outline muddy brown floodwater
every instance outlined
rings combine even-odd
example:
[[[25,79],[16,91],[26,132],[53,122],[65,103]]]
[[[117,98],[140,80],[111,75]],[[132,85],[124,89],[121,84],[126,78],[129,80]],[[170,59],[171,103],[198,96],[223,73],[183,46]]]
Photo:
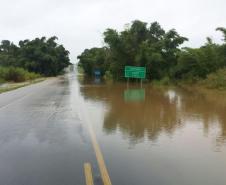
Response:
[[[226,185],[226,93],[209,91],[203,91],[195,89],[167,88],[155,88],[145,84],[141,88],[139,84],[130,84],[128,88],[125,84],[104,84],[97,80],[95,81],[85,80],[80,82],[79,89],[80,94],[85,101],[87,111],[88,111],[99,143],[102,150],[112,183],[115,185]]]

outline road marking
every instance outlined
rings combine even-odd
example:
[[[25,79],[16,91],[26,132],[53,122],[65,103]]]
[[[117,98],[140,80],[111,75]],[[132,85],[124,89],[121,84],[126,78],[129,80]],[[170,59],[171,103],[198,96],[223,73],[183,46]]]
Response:
[[[93,180],[92,171],[90,163],[85,163],[84,166],[85,177],[86,181],[86,185],[94,185]]]
[[[80,102],[80,112],[82,113],[82,117],[86,124],[88,129],[89,135],[90,133],[91,140],[95,153],[99,168],[101,175],[102,180],[104,185],[112,185],[109,174],[107,170],[101,150],[96,138],[96,136],[91,125],[91,123],[90,118],[89,120],[90,115],[86,114],[84,103],[85,102]]]
[[[108,172],[106,167],[102,153],[99,145],[97,141],[96,136],[90,124],[88,127],[91,138],[91,139],[93,146],[96,156],[100,171],[102,179],[104,185],[112,185]]]

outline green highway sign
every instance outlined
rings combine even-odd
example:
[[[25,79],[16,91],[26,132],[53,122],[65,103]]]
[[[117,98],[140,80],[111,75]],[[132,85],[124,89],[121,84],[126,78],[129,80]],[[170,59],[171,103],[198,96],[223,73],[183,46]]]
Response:
[[[128,78],[134,78],[145,79],[146,77],[146,67],[139,67],[129,66],[125,66],[125,77]]]

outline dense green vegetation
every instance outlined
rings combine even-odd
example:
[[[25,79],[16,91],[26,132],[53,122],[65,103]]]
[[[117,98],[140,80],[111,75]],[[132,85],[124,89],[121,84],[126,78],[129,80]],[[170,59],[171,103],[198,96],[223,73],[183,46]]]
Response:
[[[103,33],[105,46],[101,48],[97,48],[87,49],[78,57],[79,61],[79,66],[83,68],[85,73],[90,76],[92,75],[94,70],[97,69],[101,70],[102,76],[112,77],[115,80],[119,80],[123,79],[124,73],[124,68],[126,65],[137,66],[145,66],[147,69],[147,80],[163,81],[165,83],[178,81],[178,80],[194,82],[209,78],[214,78],[210,76],[211,75],[222,73],[219,69],[226,67],[226,28],[217,28],[217,31],[221,31],[223,34],[225,43],[221,45],[215,43],[209,38],[207,38],[207,42],[200,48],[181,48],[181,45],[188,40],[187,38],[182,36],[174,29],[166,31],[156,22],[154,22],[149,25],[147,23],[136,20],[124,30],[120,32],[113,29],[108,29]]]
[[[17,82],[35,78],[41,75],[44,76],[54,76],[58,75],[62,73],[63,69],[69,65],[69,53],[63,46],[56,43],[57,37],[52,37],[48,39],[44,37],[40,38],[36,38],[33,40],[28,40],[20,41],[18,45],[15,44],[7,40],[3,40],[0,45],[0,79],[8,81],[13,81]]]
[[[32,72],[27,72],[29,71],[22,69],[24,68],[12,67],[0,67],[0,83],[3,82],[7,81],[16,82],[23,82],[29,80],[33,80],[40,77],[40,75]]]
[[[205,85],[207,87],[211,88],[226,89],[226,68],[222,68],[224,69],[220,69],[213,73],[209,74],[205,80],[201,81],[201,84]]]

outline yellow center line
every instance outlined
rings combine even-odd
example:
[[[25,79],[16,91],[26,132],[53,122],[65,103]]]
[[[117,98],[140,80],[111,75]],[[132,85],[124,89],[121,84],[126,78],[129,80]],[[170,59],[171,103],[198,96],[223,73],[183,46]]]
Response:
[[[91,139],[92,144],[94,149],[98,164],[101,175],[102,180],[104,185],[112,185],[109,174],[104,161],[104,157],[103,156],[99,145],[97,141],[96,136],[91,125],[91,122],[89,118],[90,115],[87,115],[85,109],[84,103],[81,102],[80,106],[80,110],[82,114],[83,120],[86,122]]]
[[[99,145],[97,141],[96,136],[90,124],[88,127],[91,139],[93,146],[96,156],[100,171],[103,183],[105,184],[103,185],[112,185],[109,175],[109,174],[106,167],[102,153]]]
[[[86,181],[86,185],[94,185],[93,180],[92,171],[90,163],[85,163],[84,166],[85,177]]]

